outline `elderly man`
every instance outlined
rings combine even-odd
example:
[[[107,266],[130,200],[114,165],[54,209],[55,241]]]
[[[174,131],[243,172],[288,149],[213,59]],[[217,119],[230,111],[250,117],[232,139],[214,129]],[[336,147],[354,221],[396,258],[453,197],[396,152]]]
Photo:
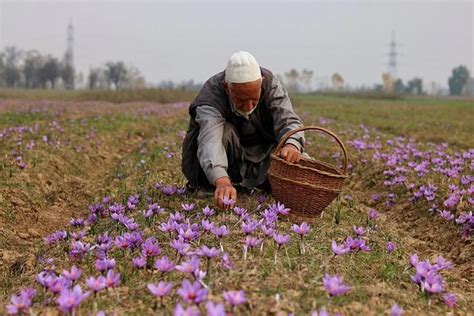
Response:
[[[249,52],[237,52],[230,57],[225,70],[208,79],[189,108],[190,119],[189,126],[183,145],[182,171],[188,180],[188,187],[192,189],[213,190],[216,203],[220,208],[225,208],[224,198],[237,200],[237,191],[235,187],[269,189],[268,178],[268,170],[270,163],[270,154],[285,133],[302,126],[302,121],[294,112],[286,90],[278,79],[268,70],[259,66],[254,57]],[[304,135],[300,132],[290,137],[280,152],[281,157],[292,163],[298,162],[303,151]]]

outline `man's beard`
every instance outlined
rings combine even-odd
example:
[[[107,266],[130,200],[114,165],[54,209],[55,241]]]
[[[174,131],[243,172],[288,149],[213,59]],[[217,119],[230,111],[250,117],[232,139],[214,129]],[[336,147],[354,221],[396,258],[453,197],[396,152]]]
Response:
[[[229,99],[230,103],[233,110],[235,112],[248,119],[249,117],[254,111],[257,108],[258,104],[249,111],[242,111],[237,108],[234,104],[230,98]]]

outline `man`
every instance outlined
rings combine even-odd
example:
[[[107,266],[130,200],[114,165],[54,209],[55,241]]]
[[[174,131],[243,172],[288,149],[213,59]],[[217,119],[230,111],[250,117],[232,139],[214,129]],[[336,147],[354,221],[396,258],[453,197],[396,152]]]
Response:
[[[182,170],[188,181],[188,185],[191,189],[214,190],[215,203],[221,208],[226,208],[223,202],[224,198],[237,200],[237,192],[235,185],[245,188],[254,188],[269,189],[268,178],[268,170],[270,163],[270,154],[284,134],[303,125],[300,119],[294,112],[287,92],[280,81],[268,70],[260,67],[254,57],[249,52],[237,52],[230,57],[225,70],[208,79],[189,108],[190,119],[188,131],[183,143]],[[293,135],[286,143],[280,153],[281,157],[295,164],[300,160],[304,142],[304,134],[300,132]]]

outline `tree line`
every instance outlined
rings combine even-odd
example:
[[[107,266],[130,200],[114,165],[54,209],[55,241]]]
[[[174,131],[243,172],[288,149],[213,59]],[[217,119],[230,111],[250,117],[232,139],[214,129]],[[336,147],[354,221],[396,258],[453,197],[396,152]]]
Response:
[[[89,89],[106,89],[141,88],[145,87],[145,79],[137,68],[131,65],[127,65],[122,61],[108,61],[103,65],[96,67],[90,69],[86,79],[81,73],[76,73],[74,66],[66,62],[66,58],[60,59],[50,54],[43,54],[36,50],[23,51],[14,46],[7,46],[4,50],[0,51],[0,88],[48,89],[75,89],[79,85],[83,85],[85,79],[86,81],[85,87]]]

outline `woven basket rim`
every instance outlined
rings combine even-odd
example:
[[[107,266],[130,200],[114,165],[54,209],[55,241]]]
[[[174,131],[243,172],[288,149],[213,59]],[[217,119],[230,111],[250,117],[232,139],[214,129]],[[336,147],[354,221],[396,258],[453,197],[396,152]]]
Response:
[[[318,189],[334,193],[338,193],[342,192],[342,189],[339,189],[329,188],[317,185],[312,184],[305,182],[297,181],[284,177],[270,173],[269,172],[269,177],[274,177],[285,181],[290,182],[296,185],[303,186],[307,187],[311,189]]]
[[[336,178],[344,178],[344,179],[348,178],[348,174],[343,172],[343,171],[331,164],[327,163],[314,159],[307,159],[303,158],[300,160],[303,160],[311,162],[316,162],[325,166],[329,168],[335,169],[339,174],[335,173],[332,173],[313,168],[308,167],[297,164],[291,163],[280,157],[275,153],[271,153],[271,158],[279,161],[284,163],[288,166],[295,167],[305,170],[310,170],[310,171],[329,176]]]

